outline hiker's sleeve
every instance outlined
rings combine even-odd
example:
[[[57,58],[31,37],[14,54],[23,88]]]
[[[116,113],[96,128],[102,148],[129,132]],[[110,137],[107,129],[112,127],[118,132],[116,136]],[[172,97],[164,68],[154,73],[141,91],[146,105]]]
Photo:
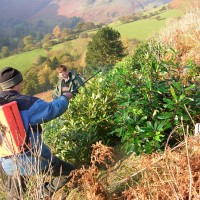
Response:
[[[35,125],[50,121],[51,120],[63,114],[67,109],[69,102],[66,96],[61,96],[51,102],[46,102],[40,99],[37,100],[30,108],[28,112],[29,112],[29,121],[30,125]]]
[[[85,87],[83,86],[85,85],[83,80],[78,76],[75,78],[75,89],[76,89],[81,86]],[[78,91],[75,92],[78,93]]]
[[[83,79],[80,77],[78,77],[78,81],[79,85],[85,86]]]

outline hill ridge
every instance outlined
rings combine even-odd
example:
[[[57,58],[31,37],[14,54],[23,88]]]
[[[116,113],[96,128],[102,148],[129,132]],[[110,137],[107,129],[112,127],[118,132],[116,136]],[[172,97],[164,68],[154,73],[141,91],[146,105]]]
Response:
[[[11,19],[11,18],[15,19],[36,20],[47,19],[52,16],[60,18],[58,17],[70,18],[75,16],[81,18],[85,21],[90,21],[103,22],[107,23],[113,21],[117,19],[121,16],[148,9],[166,4],[173,0],[122,0],[124,1],[118,0],[76,0],[78,1],[70,0],[33,0],[35,1],[29,0],[17,0],[19,1],[11,0],[2,0],[0,3],[0,19]]]

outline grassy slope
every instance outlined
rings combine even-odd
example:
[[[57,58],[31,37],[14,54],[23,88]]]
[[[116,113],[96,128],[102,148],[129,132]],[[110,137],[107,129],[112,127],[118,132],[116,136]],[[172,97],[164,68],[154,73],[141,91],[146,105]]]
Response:
[[[116,22],[109,25],[113,27],[113,28],[117,30],[121,33],[122,37],[130,38],[134,38],[140,40],[144,40],[146,39],[152,34],[159,31],[161,28],[165,26],[165,24],[166,20],[172,17],[174,17],[182,15],[181,11],[177,9],[171,9],[166,11],[161,14],[159,14],[161,19],[162,20],[157,20],[153,17],[149,19],[145,19],[129,23],[123,24],[118,23],[120,22]],[[36,58],[36,57],[40,55],[42,56],[46,56],[46,52],[42,49],[37,49],[35,50],[26,52],[19,54],[14,55],[3,59],[0,59],[0,69],[1,69],[6,66],[11,66],[15,67],[21,71],[24,72],[30,67]],[[61,50],[65,47],[66,50],[66,42],[63,46],[63,44],[59,44],[52,47],[51,51],[56,51],[60,49]],[[76,44],[76,40],[75,40],[70,44]]]
[[[31,51],[25,52],[18,54],[2,59],[0,59],[0,69],[4,68],[6,66],[10,66],[15,67],[19,70],[23,72],[25,72],[32,64],[37,57],[37,56],[42,55],[40,56],[45,56],[47,55],[43,49],[36,49]]]
[[[165,154],[161,153],[150,155],[145,155],[135,156],[133,153],[129,156],[123,156],[124,159],[121,159],[106,172],[102,170],[95,180],[97,180],[104,186],[104,190],[108,195],[109,199],[117,199],[115,200],[124,199],[130,200],[139,199],[149,199],[147,200],[162,199],[171,200],[178,199],[190,199],[188,195],[190,188],[194,195],[192,199],[197,200],[194,196],[199,197],[199,188],[198,190],[199,182],[199,170],[198,166],[200,153],[199,148],[199,143],[194,141],[198,138],[190,137],[190,139],[184,142],[174,149],[168,149]],[[82,189],[75,189],[67,196],[66,200],[89,200],[88,196],[93,194],[93,198],[100,196],[100,191],[94,194],[94,190],[97,186],[93,184],[88,184],[87,176],[89,177],[88,173],[82,185]],[[187,162],[187,151],[191,162]],[[190,172],[194,177],[191,182]],[[118,199],[114,194],[120,195]],[[126,191],[123,195],[119,192]],[[99,200],[104,198],[95,198]]]
[[[143,40],[147,39],[150,35],[155,33],[159,31],[161,28],[165,26],[166,20],[168,20],[170,18],[179,16],[183,15],[181,11],[176,9],[171,9],[173,10],[167,10],[167,11],[162,13],[156,16],[160,16],[160,20],[156,20],[155,16],[149,19],[144,19],[137,21],[129,23],[118,25],[112,25],[113,28],[117,30],[121,33],[122,37],[131,38],[129,39],[134,38],[139,40]]]
[[[39,56],[47,56],[47,52],[40,48],[41,49],[37,49],[30,51],[25,52],[18,54],[16,54],[12,56],[2,59],[0,59],[0,70],[6,66],[11,66],[15,67],[19,70],[23,72],[24,72],[34,63],[35,59]],[[52,46],[52,47],[49,51],[49,52],[58,51],[65,51],[72,54],[74,53],[70,51],[73,49],[69,47],[73,46],[78,48],[78,44],[79,46],[79,48],[84,48],[84,47],[83,43],[81,47],[80,46],[80,40],[79,38],[68,42],[63,43]]]

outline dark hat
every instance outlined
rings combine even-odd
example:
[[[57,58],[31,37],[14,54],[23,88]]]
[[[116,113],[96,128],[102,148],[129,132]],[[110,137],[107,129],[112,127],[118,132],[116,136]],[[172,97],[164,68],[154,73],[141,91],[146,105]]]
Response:
[[[21,82],[23,79],[22,75],[18,70],[11,67],[7,67],[3,69],[0,72],[0,85],[3,90],[6,89],[13,87]]]

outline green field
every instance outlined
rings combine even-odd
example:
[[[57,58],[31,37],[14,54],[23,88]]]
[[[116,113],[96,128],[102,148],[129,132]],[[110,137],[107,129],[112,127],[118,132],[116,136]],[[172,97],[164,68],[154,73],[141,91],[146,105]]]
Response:
[[[148,38],[148,37],[162,29],[165,25],[167,20],[169,20],[169,18],[181,16],[183,14],[180,10],[176,10],[175,9],[171,10],[168,10],[160,14],[149,19],[144,19],[129,23],[123,24],[115,24],[111,25],[113,28],[120,32],[121,36],[127,38],[133,39],[144,40]],[[160,16],[160,18],[158,21],[155,17]]]
[[[22,73],[26,71],[33,63],[35,59],[39,56],[47,56],[46,52],[42,49],[36,49],[31,51],[25,52],[18,54],[2,59],[0,59],[0,69],[4,68],[5,67],[10,66],[14,67],[22,72]]]
[[[183,13],[179,10],[172,9],[164,11],[160,15],[159,13],[160,18],[159,20],[155,18],[159,15],[150,18],[148,19],[144,19],[133,22],[122,24],[118,21],[111,24],[110,25],[110,26],[119,31],[122,37],[133,39],[144,40],[156,32],[157,32],[162,29],[165,25],[167,20],[173,17],[181,16]],[[45,56],[48,54],[42,49],[38,49],[18,54],[2,59],[0,59],[0,69],[1,69],[6,66],[11,66],[15,67],[21,71],[24,72],[32,65],[37,57],[38,56]],[[56,51],[61,50],[61,51],[65,50],[70,51],[70,45],[74,45],[77,46],[77,43],[80,43],[79,39],[75,39],[68,43],[59,44],[52,47],[50,51]],[[81,48],[86,48],[85,45],[79,44],[79,46],[75,48],[77,52],[80,49],[82,52]],[[90,33],[96,32],[96,30],[91,32]]]
[[[30,51],[25,52],[18,54],[13,55],[6,58],[0,59],[0,69],[1,69],[7,66],[11,66],[16,68],[22,72],[25,72],[29,67],[33,65],[34,62],[38,56],[47,56],[47,52],[41,48],[42,49],[37,49]],[[83,48],[86,48],[86,46],[84,42],[80,42],[80,39],[76,39],[68,42],[66,42],[52,46],[49,52],[56,51],[64,51],[69,53],[73,55],[74,54],[79,51],[83,51]],[[73,52],[73,50],[72,46],[75,47],[76,52]],[[87,40],[89,39],[84,39]]]

